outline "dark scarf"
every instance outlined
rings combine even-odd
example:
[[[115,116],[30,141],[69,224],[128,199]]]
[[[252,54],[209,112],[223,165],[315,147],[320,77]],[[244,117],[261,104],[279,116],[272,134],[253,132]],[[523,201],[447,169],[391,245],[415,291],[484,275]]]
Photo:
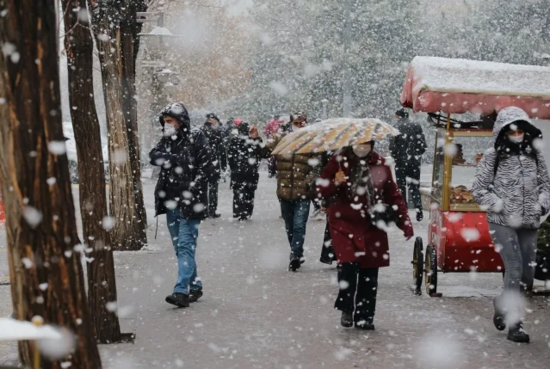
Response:
[[[524,141],[520,143],[515,143],[507,139],[506,135],[502,135],[497,146],[497,152],[500,159],[509,157],[514,156],[518,156],[522,155],[532,157],[536,157],[536,151],[532,145],[532,138],[527,132],[525,135]]]
[[[362,203],[365,206],[361,210],[371,211],[375,201],[375,194],[374,185],[370,169],[368,163],[369,156],[362,158],[357,157],[355,154],[350,154],[353,161],[353,166],[350,175],[350,186],[348,186],[347,194],[350,201],[356,204]]]

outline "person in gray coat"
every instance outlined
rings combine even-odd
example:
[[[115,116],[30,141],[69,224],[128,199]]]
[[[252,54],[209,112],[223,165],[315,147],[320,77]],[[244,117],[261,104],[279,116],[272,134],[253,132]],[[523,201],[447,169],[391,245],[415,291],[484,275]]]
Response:
[[[518,304],[520,292],[531,288],[534,280],[536,246],[538,230],[541,225],[541,217],[550,210],[550,179],[545,161],[540,150],[542,139],[542,132],[533,125],[528,116],[521,108],[510,107],[502,110],[498,115],[493,129],[494,139],[494,146],[487,150],[477,167],[473,187],[473,196],[487,213],[487,219],[492,237],[505,265],[504,293],[494,300],[495,315],[493,320],[497,330],[503,330],[509,325],[508,339],[515,342],[529,342],[529,335],[524,331],[521,319],[521,309]]]

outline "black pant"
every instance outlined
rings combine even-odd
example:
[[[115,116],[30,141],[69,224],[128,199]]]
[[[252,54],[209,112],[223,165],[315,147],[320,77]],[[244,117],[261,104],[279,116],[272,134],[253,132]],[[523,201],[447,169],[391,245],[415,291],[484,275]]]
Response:
[[[338,267],[338,278],[340,291],[335,304],[335,308],[341,311],[350,312],[355,312],[354,317],[354,322],[360,322],[364,321],[369,324],[373,322],[375,313],[378,284],[378,278],[379,268],[360,268],[357,263],[344,263]]]
[[[326,228],[325,228],[323,245],[320,260],[321,263],[329,264],[329,265],[336,261],[337,261],[333,247],[332,242],[328,220],[327,218]]]
[[[408,205],[409,193],[410,192],[411,199],[415,208],[422,210],[422,201],[420,191],[420,166],[415,163],[402,163],[396,162],[396,174],[397,184],[401,192],[406,204]],[[407,185],[409,190],[407,192]]]
[[[208,212],[209,216],[213,216],[216,214],[218,205],[218,193],[220,178],[212,178],[214,179],[210,179],[208,186]]]
[[[233,217],[243,220],[249,219],[253,215],[255,193],[257,185],[248,181],[242,181],[238,180],[236,181],[232,181],[233,195]]]

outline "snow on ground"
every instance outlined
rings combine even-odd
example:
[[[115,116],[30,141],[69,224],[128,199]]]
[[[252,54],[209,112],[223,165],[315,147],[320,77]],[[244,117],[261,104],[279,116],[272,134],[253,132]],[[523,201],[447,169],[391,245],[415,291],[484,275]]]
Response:
[[[275,181],[262,173],[254,217],[250,222],[238,223],[231,220],[231,195],[228,184],[220,184],[221,220],[207,221],[201,226],[198,253],[199,273],[205,284],[205,296],[186,310],[175,309],[164,302],[165,296],[170,293],[176,277],[176,263],[163,216],[159,220],[159,236],[154,240],[154,219],[150,216],[149,239],[151,252],[116,253],[117,280],[122,328],[126,332],[136,332],[137,339],[134,345],[101,346],[104,369],[192,368],[219,369],[240,368],[355,368],[488,368],[547,368],[550,361],[550,318],[548,298],[536,297],[531,302],[526,325],[534,343],[524,346],[514,345],[493,328],[491,298],[500,292],[502,281],[500,274],[440,274],[439,289],[445,296],[440,299],[412,296],[412,241],[406,242],[397,230],[390,234],[392,266],[381,271],[375,333],[339,327],[340,314],[332,308],[337,291],[336,269],[318,262],[325,225],[323,221],[310,221],[306,243],[306,265],[297,273],[286,272],[289,249],[275,194]],[[8,286],[0,286],[0,317],[10,314]],[[0,363],[16,356],[16,345],[0,344]],[[147,210],[152,215],[154,183],[146,181],[144,187]],[[417,235],[426,237],[426,222],[414,225]],[[5,253],[0,252],[0,275],[5,275],[4,264]]]

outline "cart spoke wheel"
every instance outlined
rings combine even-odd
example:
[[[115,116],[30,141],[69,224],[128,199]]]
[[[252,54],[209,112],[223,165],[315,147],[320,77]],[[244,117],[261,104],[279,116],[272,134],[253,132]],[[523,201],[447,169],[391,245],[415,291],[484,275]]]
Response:
[[[413,262],[412,260],[413,268],[413,281],[415,288],[415,295],[421,296],[422,292],[422,285],[424,269],[423,244],[422,237],[417,237],[415,241],[413,255]]]
[[[432,245],[428,245],[426,249],[425,264],[425,270],[424,274],[426,290],[427,294],[430,296],[437,294],[437,258],[436,249]]]

